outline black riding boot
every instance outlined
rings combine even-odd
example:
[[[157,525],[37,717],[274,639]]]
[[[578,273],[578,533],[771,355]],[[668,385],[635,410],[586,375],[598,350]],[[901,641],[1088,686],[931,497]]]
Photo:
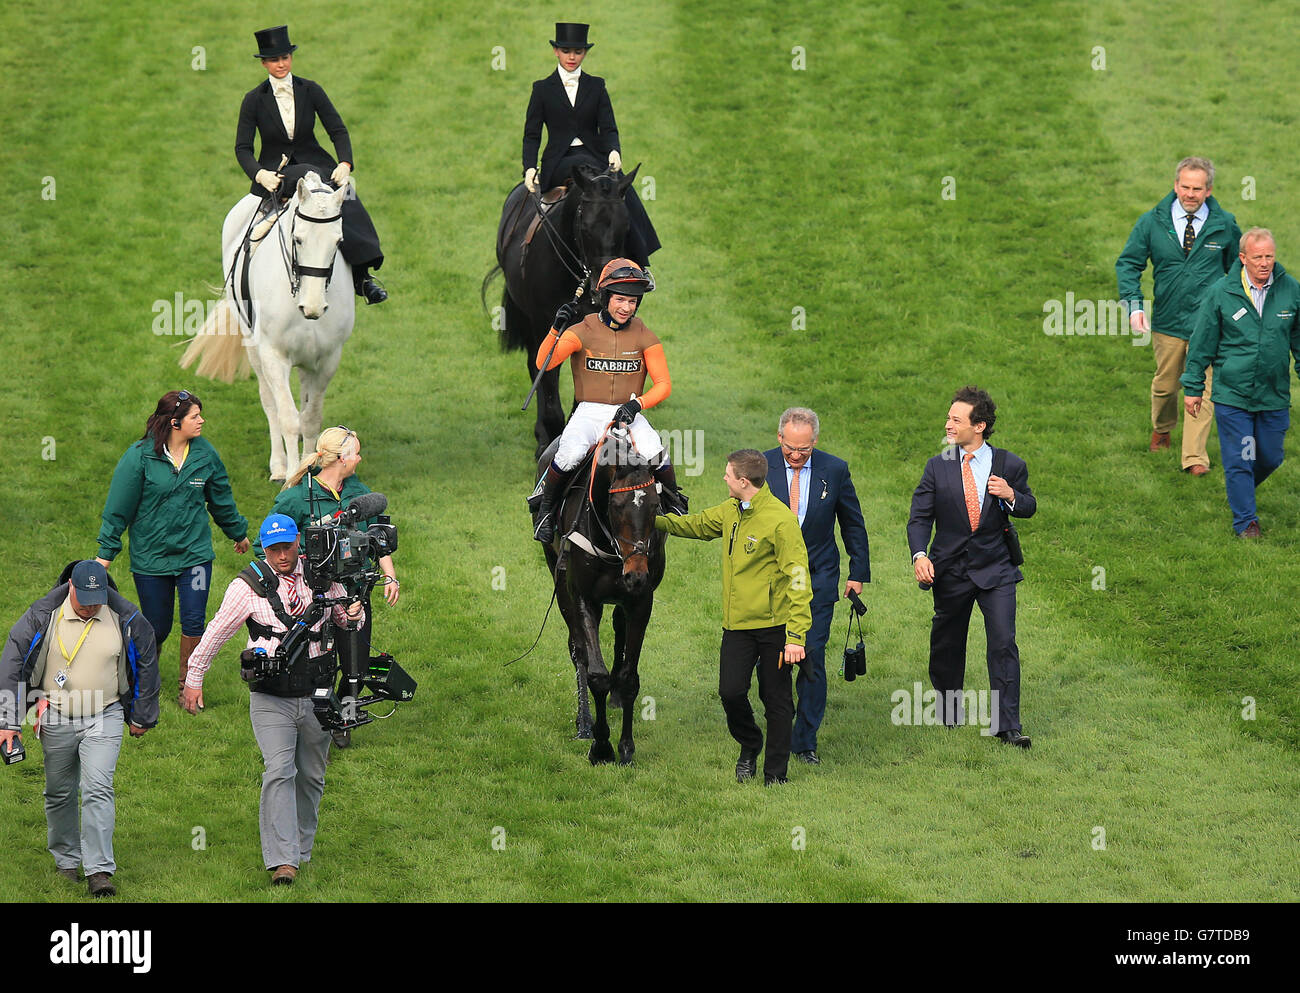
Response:
[[[660,501],[661,509],[666,513],[672,513],[682,515],[688,514],[688,500],[686,496],[678,487],[674,468],[671,462],[665,459],[664,463],[655,470],[655,478],[661,485]]]
[[[364,266],[358,266],[353,269],[354,287],[356,294],[364,299],[368,305],[382,303],[389,297],[385,288],[368,272],[368,268]]]
[[[553,462],[547,469],[543,482],[543,491],[537,515],[537,522],[534,535],[534,539],[547,545],[553,540],[555,531],[555,505],[559,496],[572,475],[572,471],[560,471]]]

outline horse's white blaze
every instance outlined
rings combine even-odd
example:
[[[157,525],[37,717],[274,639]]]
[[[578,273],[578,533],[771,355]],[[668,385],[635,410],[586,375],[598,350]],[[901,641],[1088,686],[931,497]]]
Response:
[[[635,508],[640,508],[645,495],[643,489],[636,489],[633,494],[633,503]]]

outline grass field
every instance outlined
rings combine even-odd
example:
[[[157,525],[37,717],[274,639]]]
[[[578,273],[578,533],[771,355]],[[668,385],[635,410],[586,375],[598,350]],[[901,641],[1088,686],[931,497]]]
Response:
[[[1115,298],[1114,261],[1134,221],[1170,189],[1174,163],[1192,153],[1216,161],[1216,195],[1241,224],[1273,228],[1281,264],[1300,266],[1299,170],[1291,140],[1296,12],[1284,3],[1175,8],[1155,2],[781,4],[698,2],[628,5],[467,3],[291,6],[296,73],[323,83],[353,135],[358,187],[384,239],[389,303],[362,311],[326,403],[326,424],[347,423],[364,440],[363,480],[386,495],[401,532],[399,606],[377,605],[376,639],[421,681],[417,699],[332,759],[314,859],[291,892],[271,892],[261,869],[256,816],[261,767],[231,643],[207,679],[207,713],[191,719],[165,699],[160,727],[122,748],[115,843],[121,898],[142,901],[681,900],[1048,901],[1296,901],[1299,736],[1292,538],[1300,532],[1298,449],[1260,492],[1263,541],[1234,541],[1219,466],[1199,481],[1179,473],[1176,454],[1146,454],[1151,350],[1124,336],[1047,336],[1042,327],[1048,301]],[[666,343],[675,392],[652,416],[659,430],[702,431],[701,474],[682,479],[695,508],[722,501],[725,453],[772,446],[781,409],[805,403],[822,414],[821,446],[851,462],[872,543],[867,677],[832,684],[818,770],[795,767],[789,788],[738,787],[717,691],[719,548],[674,540],[640,670],[656,719],[638,722],[636,766],[591,768],[573,733],[573,676],[558,615],[526,660],[501,668],[533,641],[551,592],[541,552],[527,536],[532,439],[523,356],[501,354],[478,300],[502,199],[515,180],[528,85],[554,65],[547,43],[555,19],[590,20],[596,45],[583,68],[608,79],[628,162],[655,182],[650,209],[664,244],[642,316]],[[202,299],[219,276],[219,223],[247,185],[232,156],[238,99],[262,78],[251,38],[267,8],[237,1],[220,12],[68,0],[34,38],[12,10],[0,15],[5,242],[2,255],[6,528],[0,529],[0,624],[10,625],[73,557],[92,555],[109,474],[164,390],[196,388],[243,513],[259,521],[271,505],[265,421],[252,384],[196,383],[175,365],[183,339],[153,333],[155,300]],[[926,680],[930,601],[912,581],[904,531],[910,494],[938,443],[952,390],[974,381],[999,402],[996,441],[1027,459],[1040,512],[1020,529],[1028,561],[1019,594],[1022,708],[1033,751],[1000,748],[976,732],[893,725],[891,694]],[[85,899],[49,870],[39,748],[29,740],[29,761],[0,771],[0,901]],[[972,624],[968,686],[987,688],[980,623]],[[242,564],[220,541],[213,583],[222,590]],[[175,681],[176,633],[163,649],[164,688]],[[1229,47],[1246,15],[1271,27]],[[831,632],[830,660],[845,636],[842,611]],[[124,557],[112,572],[133,597]]]

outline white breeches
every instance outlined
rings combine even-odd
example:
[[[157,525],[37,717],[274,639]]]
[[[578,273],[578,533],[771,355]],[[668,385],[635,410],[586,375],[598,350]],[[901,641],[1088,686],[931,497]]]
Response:
[[[582,402],[575,410],[564,430],[554,460],[557,467],[562,471],[568,471],[575,467],[591,446],[599,440],[602,433],[613,417],[618,405],[587,402]],[[638,413],[630,426],[633,443],[638,454],[653,466],[658,466],[664,449],[660,437],[642,413]]]

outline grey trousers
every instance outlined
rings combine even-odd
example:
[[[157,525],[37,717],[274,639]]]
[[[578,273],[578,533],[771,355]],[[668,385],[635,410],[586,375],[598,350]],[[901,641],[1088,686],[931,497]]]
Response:
[[[58,869],[84,867],[84,875],[100,872],[112,874],[116,871],[112,843],[115,822],[114,773],[123,738],[124,714],[121,704],[115,701],[98,714],[82,717],[63,716],[50,707],[43,718],[41,739],[46,782],[44,795],[48,834],[48,847]],[[78,790],[80,794],[80,826],[78,815]]]
[[[331,740],[314,715],[311,697],[285,698],[253,691],[250,695],[250,716],[255,737],[263,756],[265,768],[259,810],[259,824],[264,865],[269,870],[281,865],[296,866],[309,860],[317,828],[319,807],[324,788],[326,761]]]

